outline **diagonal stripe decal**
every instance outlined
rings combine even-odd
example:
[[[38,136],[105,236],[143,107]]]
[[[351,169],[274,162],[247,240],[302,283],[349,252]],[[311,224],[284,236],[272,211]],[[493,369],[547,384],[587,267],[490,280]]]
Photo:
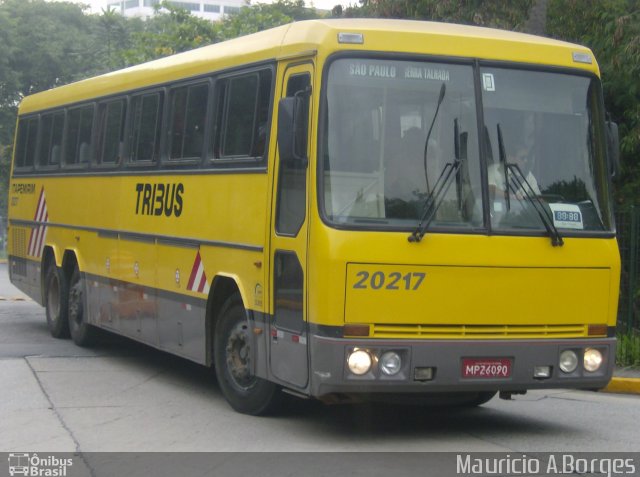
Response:
[[[49,218],[45,196],[44,187],[42,187],[33,221],[41,223],[33,228],[32,227],[29,242],[28,251],[28,255],[35,257],[41,257],[46,240],[46,238],[48,227],[45,223],[49,222]]]
[[[187,286],[187,290],[202,293],[209,293],[209,284],[207,280],[206,275],[201,257],[199,252],[198,252],[195,259],[191,272]]]

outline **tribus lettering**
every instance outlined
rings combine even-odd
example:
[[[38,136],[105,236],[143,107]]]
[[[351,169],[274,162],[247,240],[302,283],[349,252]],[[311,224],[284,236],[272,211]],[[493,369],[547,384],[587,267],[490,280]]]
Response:
[[[157,184],[139,183],[136,186],[137,197],[135,214],[140,215],[150,215],[159,216],[164,215],[168,217],[174,215],[178,217],[181,215],[183,207],[183,200],[182,195],[184,192],[184,187],[182,183],[174,184],[165,184],[161,183]]]

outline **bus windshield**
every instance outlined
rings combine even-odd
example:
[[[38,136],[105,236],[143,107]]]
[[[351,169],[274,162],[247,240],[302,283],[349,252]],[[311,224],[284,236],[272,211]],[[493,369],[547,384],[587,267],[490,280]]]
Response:
[[[332,61],[328,75],[321,153],[322,205],[326,220],[342,227],[380,227],[395,230],[412,230],[421,219],[426,203],[435,202],[436,209],[429,221],[428,230],[449,229],[469,230],[490,228],[499,231],[544,233],[545,225],[539,214],[542,209],[562,234],[611,230],[603,118],[598,80],[591,77],[520,69],[482,67],[479,71],[480,85],[476,88],[473,65],[418,61],[349,58]],[[482,124],[479,120],[476,91],[482,92]],[[437,181],[455,164],[455,174],[446,181]],[[483,206],[483,189],[490,203]]]

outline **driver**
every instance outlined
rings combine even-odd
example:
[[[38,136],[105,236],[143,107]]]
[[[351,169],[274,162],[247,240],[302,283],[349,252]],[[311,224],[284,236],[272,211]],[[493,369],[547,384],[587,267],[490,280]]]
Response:
[[[530,150],[524,147],[517,148],[514,154],[510,154],[507,160],[508,164],[512,164],[517,165],[536,196],[540,196],[541,194],[538,183],[532,172],[534,161]],[[503,197],[507,188],[505,186],[505,175],[504,168],[502,163],[493,164],[488,167],[488,180],[490,196],[491,200],[497,197]],[[509,194],[513,194],[515,188],[515,194],[518,199],[523,199],[526,195],[524,191],[520,186],[520,181],[515,178],[510,169],[508,176],[512,185],[509,190]]]

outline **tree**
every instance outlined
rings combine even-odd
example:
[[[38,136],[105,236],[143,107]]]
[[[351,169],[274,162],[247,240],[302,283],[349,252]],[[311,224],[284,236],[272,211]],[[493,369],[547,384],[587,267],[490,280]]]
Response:
[[[598,61],[602,74],[606,108],[614,121],[619,122],[623,168],[623,173],[618,182],[616,192],[617,200],[622,204],[640,203],[640,82],[640,3],[636,0],[549,0],[548,33],[554,37],[587,45],[593,50]]]
[[[242,8],[239,13],[227,17],[218,25],[218,29],[221,39],[226,40],[253,33],[292,22],[294,17],[288,15],[285,11],[294,2],[285,2],[281,1],[272,5],[266,4],[258,4],[250,7]]]
[[[144,22],[142,30],[132,34],[133,40],[131,47],[120,52],[124,61],[127,65],[136,64],[177,53],[190,50],[201,46],[219,41],[217,29],[212,22],[194,16],[187,10],[176,6],[172,3],[165,0],[154,6],[156,14]]]
[[[449,22],[519,30],[523,30],[533,0],[514,0],[507,2],[500,0],[469,0],[465,1],[453,0],[360,0],[360,7],[350,7],[344,10],[344,15],[349,17],[360,16],[365,16],[389,18],[401,18]]]
[[[127,19],[113,9],[103,9],[100,15],[93,15],[90,19],[92,22],[93,42],[94,46],[91,49],[95,55],[101,59],[99,63],[102,71],[96,71],[95,74],[122,68],[128,65],[124,52],[134,48],[134,36],[143,31],[144,27],[143,21],[137,18],[131,19]]]

